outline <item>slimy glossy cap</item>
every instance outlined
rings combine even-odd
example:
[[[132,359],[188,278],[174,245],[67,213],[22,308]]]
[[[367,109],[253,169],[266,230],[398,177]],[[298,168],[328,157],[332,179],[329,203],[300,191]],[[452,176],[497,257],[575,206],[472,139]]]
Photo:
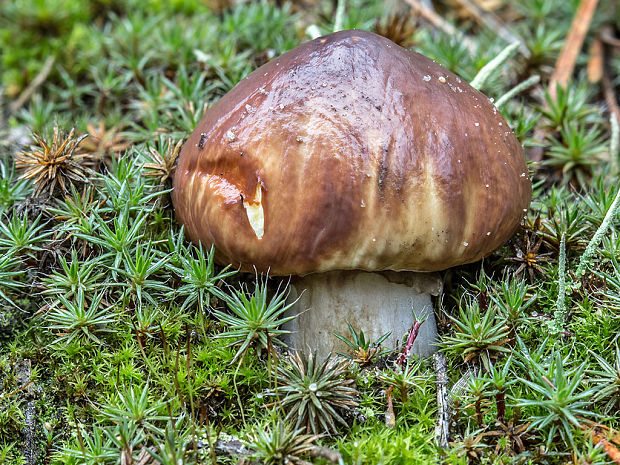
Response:
[[[193,241],[215,246],[217,261],[273,274],[302,274],[342,269],[434,271],[479,260],[503,244],[514,232],[531,200],[531,186],[522,149],[511,129],[487,97],[435,62],[375,34],[358,30],[348,30],[315,39],[285,53],[250,74],[213,106],[209,108],[181,151],[174,181],[173,200],[177,216]]]

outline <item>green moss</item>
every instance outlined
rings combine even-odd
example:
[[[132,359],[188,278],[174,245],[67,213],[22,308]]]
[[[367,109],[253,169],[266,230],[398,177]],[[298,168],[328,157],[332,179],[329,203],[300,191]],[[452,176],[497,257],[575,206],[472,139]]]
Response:
[[[165,462],[183,456],[184,463],[208,463],[213,459],[208,445],[224,432],[246,440],[258,424],[273,424],[287,416],[268,394],[276,387],[274,364],[287,363],[285,352],[274,352],[265,338],[248,342],[220,321],[231,322],[224,297],[243,285],[254,290],[255,276],[222,272],[205,251],[187,243],[170,209],[170,184],[142,168],[188,135],[207,108],[257,66],[306,40],[305,29],[312,22],[324,33],[332,32],[335,20],[334,2],[320,1],[304,9],[296,2],[204,2],[200,0],[19,0],[0,4],[0,41],[4,95],[13,100],[37,76],[50,56],[56,64],[28,102],[9,117],[10,128],[32,130],[49,141],[55,125],[83,133],[103,125],[102,155],[86,187],[80,184],[44,202],[31,199],[33,180],[19,180],[13,163],[19,150],[0,126],[0,442],[0,464],[28,463],[23,444],[29,429],[41,464],[117,463],[122,453],[139,454],[148,447]],[[405,379],[392,369],[395,354],[382,354],[363,367],[352,364],[347,372],[359,394],[359,407],[348,409],[336,435],[321,437],[320,445],[339,450],[346,464],[471,463],[564,463],[572,453],[585,463],[601,463],[599,453],[566,415],[544,423],[554,406],[543,402],[558,386],[558,365],[568,380],[576,380],[569,407],[610,427],[618,428],[614,382],[600,361],[614,361],[620,328],[620,216],[613,217],[583,276],[574,276],[584,250],[605,217],[619,188],[608,151],[609,129],[596,87],[583,78],[586,54],[580,55],[574,82],[551,101],[546,82],[578,2],[525,0],[495,13],[524,38],[529,54],[516,53],[484,83],[484,91],[496,100],[526,78],[540,74],[543,90],[516,94],[500,109],[526,147],[542,143],[545,163],[530,166],[535,187],[532,206],[522,229],[505,246],[480,263],[444,272],[444,296],[436,308],[448,365],[450,398],[453,403],[450,447],[442,452],[435,446],[436,388],[431,364],[423,362]],[[456,39],[418,20],[410,35],[415,47],[469,80],[508,44],[493,31],[477,26],[448,9],[440,12],[466,35],[469,41]],[[377,17],[383,25],[397,9],[375,0],[349,0],[341,17],[343,26],[373,30]],[[547,323],[553,319],[559,292],[558,252],[563,233],[566,241],[566,309],[561,330],[550,336]],[[394,429],[385,427],[386,390],[393,385]],[[602,2],[587,40],[594,37],[610,6]],[[505,429],[518,430],[523,448]],[[217,463],[236,463],[236,458],[220,456]],[[618,69],[619,56],[612,56],[611,69]],[[259,289],[272,296],[276,285]],[[536,142],[532,137],[542,130],[547,135]],[[520,428],[537,421],[537,428]],[[235,328],[248,326],[235,319]]]

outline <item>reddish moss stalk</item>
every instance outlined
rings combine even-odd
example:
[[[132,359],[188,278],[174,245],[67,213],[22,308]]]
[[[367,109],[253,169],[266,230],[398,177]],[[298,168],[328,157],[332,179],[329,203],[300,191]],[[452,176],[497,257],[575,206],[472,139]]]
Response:
[[[407,342],[403,351],[397,360],[396,365],[401,368],[405,360],[409,357],[409,353],[418,335],[420,327],[423,321],[416,319],[410,330],[409,336],[408,337]]]
[[[478,395],[475,402],[475,406],[476,420],[479,426],[482,427],[483,425],[482,403],[482,397]]]
[[[505,412],[506,408],[505,401],[505,392],[503,389],[498,391],[498,392],[495,396],[497,411],[498,420],[502,423],[504,423],[505,417]]]

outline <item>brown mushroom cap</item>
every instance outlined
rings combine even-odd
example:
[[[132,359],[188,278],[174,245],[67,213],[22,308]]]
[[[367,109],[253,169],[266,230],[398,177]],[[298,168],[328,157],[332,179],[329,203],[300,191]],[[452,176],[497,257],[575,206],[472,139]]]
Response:
[[[531,198],[531,187],[522,148],[500,113],[487,97],[429,58],[405,49],[380,36],[360,30],[347,30],[312,40],[280,56],[250,74],[207,111],[181,151],[174,181],[173,199],[177,216],[193,241],[216,246],[216,260],[249,270],[268,271],[272,274],[299,274],[342,269],[435,271],[481,259],[504,243],[515,231]]]

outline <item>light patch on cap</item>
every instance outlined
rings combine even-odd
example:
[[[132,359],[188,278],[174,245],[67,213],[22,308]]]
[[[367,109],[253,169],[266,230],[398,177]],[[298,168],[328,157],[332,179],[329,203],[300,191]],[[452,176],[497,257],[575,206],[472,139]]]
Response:
[[[441,256],[443,252],[443,241],[446,236],[445,234],[447,218],[441,213],[444,209],[436,180],[436,175],[434,171],[435,165],[427,162],[424,166],[424,183],[421,187],[420,195],[424,200],[421,205],[417,208],[416,215],[412,217],[412,222],[426,224],[427,230],[423,239],[425,244],[429,244],[425,252],[428,256],[433,258]]]
[[[262,189],[259,183],[256,190],[255,197],[252,201],[244,198],[243,203],[250,225],[259,241],[264,236],[264,215],[262,203]]]

